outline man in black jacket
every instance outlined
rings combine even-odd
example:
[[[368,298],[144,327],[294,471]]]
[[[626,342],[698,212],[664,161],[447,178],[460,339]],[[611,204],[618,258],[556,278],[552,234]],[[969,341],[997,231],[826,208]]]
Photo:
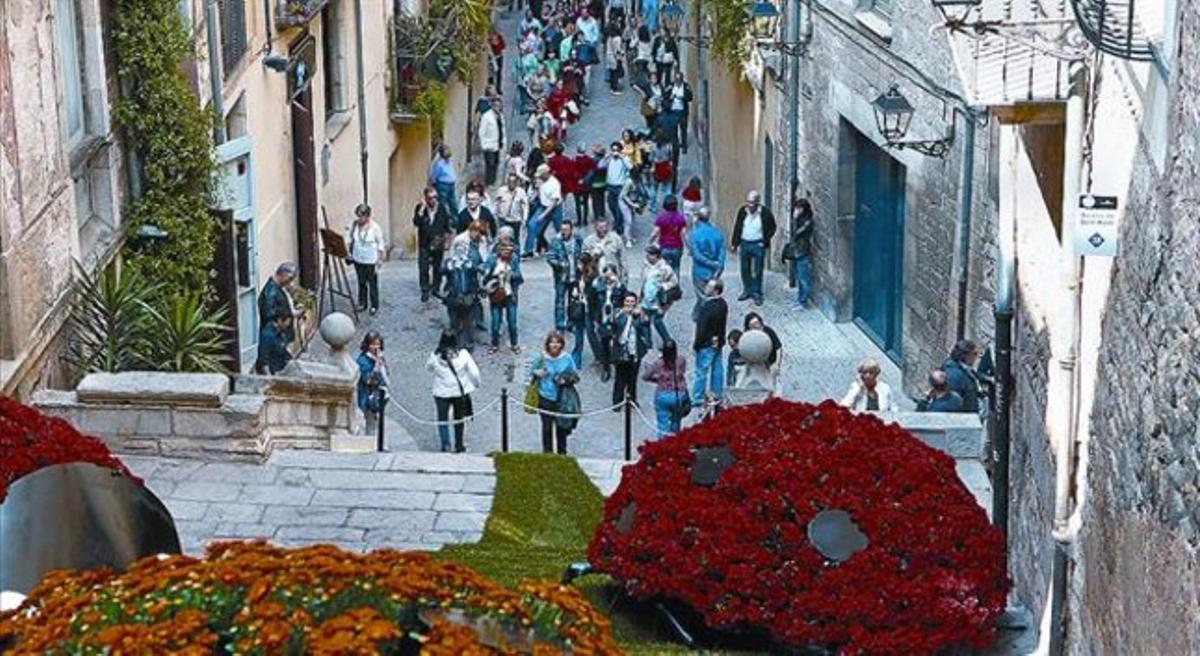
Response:
[[[693,348],[695,352],[695,377],[692,394],[693,405],[700,406],[705,403],[707,394],[711,392],[711,399],[720,401],[724,386],[724,365],[722,355],[726,332],[728,306],[723,297],[724,285],[720,278],[713,278],[706,285],[706,299],[701,305],[697,318]]]
[[[733,253],[740,253],[740,268],[743,290],[738,300],[753,299],[756,305],[762,305],[764,297],[763,288],[763,273],[767,250],[776,230],[776,221],[770,209],[762,205],[760,192],[752,189],[747,196],[747,203],[737,212],[731,243]]]
[[[283,316],[294,318],[297,312],[288,290],[295,280],[298,268],[294,262],[286,262],[279,265],[272,277],[267,280],[258,298],[258,310],[260,330],[272,322],[276,317]],[[285,335],[288,344],[294,340],[294,329],[290,327]]]
[[[449,212],[439,201],[438,193],[433,187],[427,187],[424,192],[425,200],[417,205],[414,212],[413,223],[417,230],[419,280],[422,302],[428,302],[431,292],[437,294],[442,282],[442,258],[449,237],[453,237]]]
[[[688,128],[691,105],[694,99],[692,90],[681,71],[677,71],[674,75],[673,83],[664,90],[664,109],[677,115],[678,142],[683,153],[687,153],[688,147]]]
[[[980,409],[979,402],[980,393],[978,375],[973,367],[978,359],[978,348],[973,341],[965,339],[957,342],[952,351],[949,359],[943,364],[942,369],[945,373],[948,388],[959,395],[962,400],[961,412],[979,413]]]

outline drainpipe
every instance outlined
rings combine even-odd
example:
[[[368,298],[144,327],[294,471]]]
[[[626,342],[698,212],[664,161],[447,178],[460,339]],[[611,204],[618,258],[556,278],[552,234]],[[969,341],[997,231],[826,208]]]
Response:
[[[716,211],[716,197],[715,192],[712,188],[712,170],[711,147],[710,96],[708,68],[708,58],[703,55],[703,44],[699,40],[696,44],[697,58],[697,79],[703,100],[700,104],[703,127],[703,134],[696,140],[702,143],[704,183],[709,192],[708,204],[711,210]],[[695,29],[694,34],[702,38],[704,25],[703,13],[698,3],[692,3],[694,13]]]
[[[360,160],[360,169],[362,188],[362,203],[368,204],[368,162],[369,156],[367,124],[364,62],[363,21],[361,0],[354,0],[354,13],[356,44],[357,94],[359,130]]]
[[[215,116],[213,135],[214,145],[220,145],[226,141],[226,136],[224,124],[224,109],[219,47],[218,40],[219,28],[217,0],[208,0],[206,5],[205,20],[212,110]]]
[[[964,125],[962,143],[960,177],[958,247],[959,251],[958,298],[956,330],[957,340],[964,340],[966,331],[970,253],[971,211],[973,188],[973,178],[975,139],[974,113],[969,109],[960,109],[955,112]]]
[[[1012,197],[1002,200],[998,220],[998,232],[994,310],[995,326],[995,382],[993,386],[993,446],[994,450],[993,483],[993,523],[1002,531],[1005,541],[1005,559],[1007,572],[1008,549],[1009,483],[1011,408],[1013,378],[1012,371],[1012,330],[1014,311],[1016,247],[1016,231],[1017,127],[1005,125],[1002,129],[999,158],[1004,167],[1002,174],[1008,179]]]
[[[794,227],[792,223],[793,219],[792,205],[797,195],[799,183],[798,176],[800,69],[800,57],[799,48],[795,47],[791,62],[788,100],[789,106],[789,135],[790,143],[788,164],[790,191],[788,210],[788,234],[787,239],[791,239]],[[789,41],[796,45],[800,40],[802,0],[794,0],[792,11]]]
[[[1048,391],[1048,422],[1055,451],[1056,465],[1054,529],[1052,533],[1055,543],[1051,588],[1049,652],[1052,656],[1063,655],[1065,646],[1066,596],[1070,555],[1076,532],[1068,529],[1072,515],[1071,492],[1075,454],[1075,441],[1078,425],[1078,360],[1082,292],[1080,258],[1074,248],[1073,240],[1077,219],[1077,208],[1081,185],[1082,156],[1085,115],[1083,91],[1086,86],[1087,69],[1077,61],[1079,68],[1072,77],[1073,84],[1067,101],[1061,242],[1062,246],[1061,282],[1064,294],[1061,322],[1051,349],[1058,366],[1057,376],[1051,379]]]

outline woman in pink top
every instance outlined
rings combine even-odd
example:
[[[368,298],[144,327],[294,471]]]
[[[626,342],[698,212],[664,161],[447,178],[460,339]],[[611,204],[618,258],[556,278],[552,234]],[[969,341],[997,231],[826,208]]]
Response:
[[[663,257],[671,266],[678,277],[683,249],[686,240],[687,220],[685,216],[678,211],[678,202],[675,196],[669,194],[664,201],[662,210],[655,219],[653,231],[650,240],[661,248]]]

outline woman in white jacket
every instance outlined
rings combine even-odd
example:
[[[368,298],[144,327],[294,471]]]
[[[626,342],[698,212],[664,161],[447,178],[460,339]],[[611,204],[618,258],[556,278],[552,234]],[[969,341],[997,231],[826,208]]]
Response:
[[[473,410],[470,395],[480,384],[481,374],[469,351],[458,347],[456,337],[453,333],[443,332],[437,348],[426,360],[426,369],[433,374],[432,390],[436,406],[441,452],[449,452],[451,448],[448,425],[451,407],[454,411],[454,453],[466,452],[463,440],[464,428],[463,420],[472,416]]]
[[[897,407],[892,397],[890,387],[885,383],[878,380],[881,368],[877,361],[871,358],[867,358],[858,365],[858,378],[851,384],[847,393],[839,403],[843,406],[858,411],[874,411],[895,412]]]

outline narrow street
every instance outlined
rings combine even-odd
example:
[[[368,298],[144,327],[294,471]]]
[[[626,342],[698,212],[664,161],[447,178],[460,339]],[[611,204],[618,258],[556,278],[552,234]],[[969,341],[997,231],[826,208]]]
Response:
[[[816,309],[800,309],[785,274],[777,271],[766,274],[766,302],[760,307],[736,299],[740,292],[737,256],[727,253],[725,298],[730,304],[728,329],[740,328],[745,313],[756,311],[778,332],[783,343],[782,397],[814,402],[843,395],[861,358],[873,357],[883,365],[882,379],[900,389],[900,369],[851,323],[835,324]],[[378,274],[383,306],[375,317],[363,315],[359,333],[378,329],[384,337],[394,379],[386,442],[390,450],[438,450],[438,437],[433,421],[435,410],[424,362],[447,322],[446,308],[436,299],[421,303],[415,259],[408,257],[383,264]],[[540,451],[539,417],[521,411],[519,405],[532,359],[553,322],[553,283],[550,268],[543,258],[521,262],[525,281],[520,293],[519,315],[521,354],[488,354],[482,346],[473,353],[482,373],[483,386],[472,395],[477,417],[467,426],[465,442],[469,453],[486,453],[501,448],[501,389],[508,389],[511,450]],[[591,349],[585,347],[583,378],[578,386],[585,415],[570,439],[569,452],[580,457],[623,458],[623,414],[609,411],[612,382],[602,382]],[[566,144],[572,154],[577,144],[610,144],[625,128],[642,126],[637,93],[624,84],[624,93],[615,96],[605,86],[602,71],[593,71],[591,105],[583,108],[581,121],[570,128]],[[516,58],[517,18],[515,13],[498,21],[508,43],[504,91],[507,139],[527,142],[526,117],[516,114],[516,90],[508,68]],[[681,274],[685,298],[665,316],[671,333],[682,348],[690,345],[694,330],[689,315],[694,293],[689,283],[691,260],[685,252]],[[635,245],[625,253],[632,280],[639,280],[653,219],[648,211],[635,219]],[[634,419],[634,445],[654,437],[654,415],[647,405]],[[679,184],[702,172],[696,147],[680,157]],[[476,152],[460,179],[460,185],[481,172],[481,158]],[[641,383],[639,398],[650,398],[651,386]],[[574,219],[573,202],[566,202],[565,218]],[[734,200],[725,200],[725,207],[738,207]],[[912,407],[907,399],[900,399],[901,407]],[[484,331],[476,335],[486,345]],[[695,412],[684,424],[695,420]]]

